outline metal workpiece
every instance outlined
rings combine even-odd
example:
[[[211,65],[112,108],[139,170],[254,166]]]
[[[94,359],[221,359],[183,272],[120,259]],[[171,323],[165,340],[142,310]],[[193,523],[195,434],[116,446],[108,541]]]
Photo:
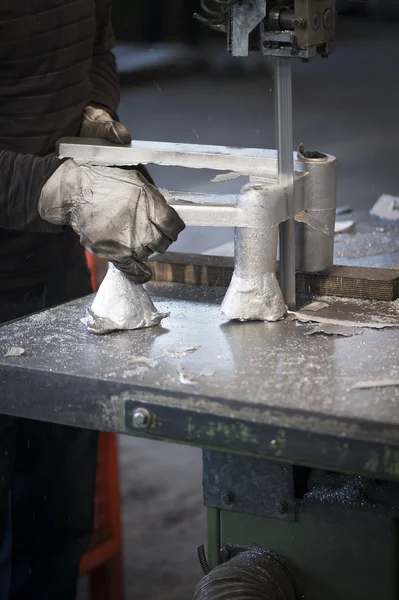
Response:
[[[277,117],[278,145],[279,151],[151,142],[132,142],[131,146],[121,147],[96,140],[64,140],[59,143],[59,154],[61,158],[69,157],[80,163],[86,162],[111,166],[153,162],[158,164],[196,168],[228,169],[249,176],[250,182],[238,195],[199,194],[163,191],[168,202],[189,226],[235,227],[235,272],[221,309],[230,319],[275,321],[284,317],[287,305],[292,310],[295,306],[295,214],[304,212],[311,218],[310,225],[303,217],[297,236],[297,247],[305,256],[298,259],[299,268],[308,265],[310,271],[329,267],[334,233],[331,223],[335,206],[335,170],[331,169],[335,159],[324,154],[319,164],[310,159],[307,172],[307,158],[292,151],[291,94],[290,65],[286,59],[277,59]],[[278,228],[280,222],[280,281],[282,292],[276,279]]]
[[[296,265],[296,271],[319,272],[327,270],[333,265],[334,257],[334,232],[336,204],[336,187],[337,175],[336,171],[337,161],[333,156],[327,156],[317,159],[298,159],[297,168],[307,173],[306,182],[306,191],[304,195],[304,210],[311,219],[312,225],[308,223],[295,223],[296,249],[295,253]]]
[[[241,210],[251,218],[252,222],[257,224],[257,228],[236,228],[234,237],[235,249],[235,266],[232,280],[222,304],[222,311],[230,319],[237,319],[243,321],[253,320],[276,321],[283,318],[286,313],[286,307],[283,296],[276,277],[276,263],[278,236],[278,211],[285,210],[285,189],[280,186],[275,186],[268,188],[261,184],[251,184],[245,187],[239,196],[238,204]]]

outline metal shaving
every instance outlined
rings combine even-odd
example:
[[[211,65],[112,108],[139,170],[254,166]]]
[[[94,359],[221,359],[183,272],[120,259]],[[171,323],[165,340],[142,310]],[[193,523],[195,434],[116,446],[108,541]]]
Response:
[[[148,367],[151,368],[155,367],[157,364],[157,362],[146,357],[142,356],[140,357],[133,357],[128,360],[128,364],[137,365],[143,365]]]
[[[214,183],[220,182],[237,179],[238,178],[242,176],[244,176],[240,173],[234,172],[230,172],[228,173],[224,173],[216,175],[212,180],[211,178],[211,182],[216,182]]]
[[[395,378],[393,379],[383,379],[367,380],[358,382],[352,386],[352,389],[369,389],[383,387],[390,387],[399,386],[399,378]]]
[[[304,311],[309,311],[316,312],[320,310],[329,306],[326,302],[316,301],[309,304],[304,307],[303,308]]]
[[[295,215],[295,221],[306,224],[316,231],[319,231],[327,235],[329,235],[330,232],[328,227],[323,225],[321,222],[305,210],[300,212]]]
[[[194,386],[198,385],[199,382],[195,379],[193,375],[187,371],[180,365],[179,365],[176,370],[179,375],[179,380],[182,384],[187,385]]]
[[[395,323],[367,322],[355,321],[343,320],[325,317],[314,315],[310,315],[305,313],[299,312],[289,311],[289,314],[292,315],[298,320],[304,323],[308,323],[310,322],[341,326],[358,328],[377,329],[392,328],[399,327],[399,322]]]
[[[25,354],[25,349],[20,347],[12,347],[8,349],[5,355],[5,357],[19,357]]]
[[[198,345],[193,347],[182,350],[170,349],[165,349],[164,352],[169,356],[172,358],[183,358],[193,353],[199,349],[202,346]]]
[[[323,334],[328,335],[333,335],[345,337],[350,337],[354,335],[358,335],[364,333],[360,328],[328,324],[318,324],[309,331],[307,331],[305,335]]]

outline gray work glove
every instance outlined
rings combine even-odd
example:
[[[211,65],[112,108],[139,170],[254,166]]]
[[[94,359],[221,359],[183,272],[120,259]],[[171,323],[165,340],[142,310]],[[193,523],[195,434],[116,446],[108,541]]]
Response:
[[[125,126],[114,120],[112,118],[105,110],[87,106],[84,111],[80,134],[81,137],[104,139],[116,144],[121,145],[131,144],[131,135]]]
[[[165,199],[155,186],[149,184],[141,174],[136,171],[89,165],[78,165],[69,158],[54,173],[43,187],[39,201],[39,212],[42,219],[57,225],[69,225],[79,234],[82,245],[92,253],[113,263],[120,270],[131,276],[135,283],[143,283],[151,279],[151,271],[144,261],[154,252],[164,252],[184,228],[184,223],[173,208],[169,207]]]

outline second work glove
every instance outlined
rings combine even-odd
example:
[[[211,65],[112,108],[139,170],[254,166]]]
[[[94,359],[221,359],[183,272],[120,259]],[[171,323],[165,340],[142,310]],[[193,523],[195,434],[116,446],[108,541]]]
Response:
[[[91,106],[87,106],[84,111],[80,133],[80,137],[93,138],[98,138],[107,140],[115,144],[124,145],[131,143],[131,136],[126,127],[113,119],[105,110],[96,108]]]
[[[136,283],[143,283],[151,279],[151,271],[144,262],[153,252],[164,252],[186,226],[174,209],[170,207],[156,187],[148,183],[140,173],[114,168],[86,165],[78,165],[70,158],[58,168],[43,187],[39,202],[39,212],[42,219],[57,225],[69,225],[79,234],[82,245],[92,253],[113,263],[120,270],[131,276]]]

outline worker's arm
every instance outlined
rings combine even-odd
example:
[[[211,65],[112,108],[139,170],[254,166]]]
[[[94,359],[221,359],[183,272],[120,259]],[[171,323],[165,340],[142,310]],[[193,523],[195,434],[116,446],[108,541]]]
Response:
[[[98,256],[112,262],[121,270],[131,276],[136,283],[142,283],[151,279],[151,272],[144,262],[153,252],[164,252],[184,228],[184,224],[173,208],[169,207],[161,193],[138,172],[120,169],[76,164],[72,159],[60,160],[53,155],[42,157],[0,150],[0,228],[7,229],[49,232],[58,230],[63,226],[70,226],[79,234],[82,245]]]
[[[0,229],[26,230],[42,232],[57,231],[56,227],[40,219],[38,207],[39,198],[42,188],[46,182],[61,164],[63,162],[53,154],[41,157],[28,154],[23,154],[5,150],[0,150]]]
[[[151,279],[151,271],[144,261],[154,252],[164,252],[184,228],[184,223],[174,209],[168,205],[162,194],[137,171],[88,165],[79,165],[69,158],[54,173],[43,188],[39,201],[39,212],[42,219],[56,225],[67,225],[72,227],[79,236],[82,245],[92,253],[112,263],[120,270],[131,276],[136,283],[143,283]]]
[[[117,109],[120,97],[119,90],[119,80],[117,70],[115,57],[112,51],[115,44],[114,35],[111,22],[111,0],[96,0],[96,37],[93,51],[92,66],[90,75],[93,88],[90,103],[91,106],[107,111],[113,119],[117,120]]]

